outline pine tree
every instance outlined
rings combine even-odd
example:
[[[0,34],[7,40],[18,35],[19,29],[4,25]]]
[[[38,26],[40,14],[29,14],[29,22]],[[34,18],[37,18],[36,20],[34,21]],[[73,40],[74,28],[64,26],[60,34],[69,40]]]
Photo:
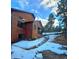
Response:
[[[67,0],[61,0],[58,4],[58,12],[57,16],[61,16],[60,22],[61,20],[63,24],[64,22],[64,33],[66,38],[67,36]]]
[[[45,27],[45,31],[54,31],[52,30],[52,26],[54,23],[54,19],[55,19],[53,14],[51,13],[49,16],[48,22]]]

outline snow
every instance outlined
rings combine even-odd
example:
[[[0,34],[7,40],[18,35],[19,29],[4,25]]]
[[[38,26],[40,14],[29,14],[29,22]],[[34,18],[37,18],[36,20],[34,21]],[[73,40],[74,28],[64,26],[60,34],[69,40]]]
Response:
[[[47,42],[38,48],[36,49],[40,52],[45,51],[45,50],[49,50],[58,54],[66,54],[66,50],[62,50],[58,49],[63,46],[62,45],[50,42]]]
[[[41,53],[38,53],[36,56],[37,59],[43,59],[43,57]]]
[[[48,35],[49,40],[47,41],[53,41],[54,39],[55,38],[60,35]]]
[[[41,42],[45,40],[44,36],[43,38],[40,38],[33,41],[26,41],[28,40],[24,41],[21,41],[14,44],[12,45],[24,48],[30,48],[34,46],[36,46]]]
[[[63,33],[61,32],[45,32],[47,33],[43,33],[43,35],[56,35],[60,33]]]
[[[33,41],[21,41],[16,43],[12,45],[12,50],[13,54],[12,55],[12,59],[16,59],[14,58],[19,59],[43,59],[42,53],[39,53],[47,50],[49,50],[58,54],[66,54],[67,56],[67,51],[65,50],[58,49],[63,47],[64,46],[56,43],[50,42],[55,39],[54,38],[58,36],[59,35],[48,35],[46,36]],[[35,48],[31,49],[31,47],[33,47],[34,46],[38,46]],[[47,39],[49,40],[45,41],[46,39],[44,38],[49,38]],[[30,48],[30,49],[27,50],[26,48]],[[45,44],[40,43],[42,42]],[[44,40],[45,42],[43,42]],[[42,45],[39,45],[40,44]]]
[[[16,58],[23,59],[33,59],[36,54],[36,51],[32,50],[27,51],[29,50],[24,50],[18,47],[12,46],[13,48],[13,50],[11,50],[15,52],[12,54],[12,59]]]

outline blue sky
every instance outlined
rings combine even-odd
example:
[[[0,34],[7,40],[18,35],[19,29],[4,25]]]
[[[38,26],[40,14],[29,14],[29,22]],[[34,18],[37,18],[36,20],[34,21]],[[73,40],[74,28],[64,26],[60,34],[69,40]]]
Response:
[[[57,7],[57,2],[60,0],[11,0],[11,7],[14,8],[21,10],[22,10],[33,13],[35,16],[37,20],[40,20],[44,23],[41,23],[45,25],[47,22],[48,17],[51,12],[54,13],[56,13]],[[56,25],[58,25],[58,21],[57,21],[59,17],[55,17],[57,18],[55,24]],[[52,7],[53,7],[53,8],[52,9]]]
[[[46,19],[50,13],[51,12],[51,8],[47,8],[47,9],[40,5],[40,3],[43,1],[41,0],[12,0],[11,3],[11,7],[14,8],[26,11],[33,13],[34,13],[34,15],[38,17],[38,16],[44,19]]]

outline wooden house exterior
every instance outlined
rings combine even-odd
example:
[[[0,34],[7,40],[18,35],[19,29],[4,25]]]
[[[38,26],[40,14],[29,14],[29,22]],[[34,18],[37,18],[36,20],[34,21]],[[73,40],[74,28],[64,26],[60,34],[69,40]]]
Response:
[[[31,38],[31,40],[42,37],[42,31],[43,27],[41,23],[41,21],[35,21],[35,17],[34,14],[27,12],[26,12],[19,10],[11,8],[11,42],[15,42],[20,40],[18,39],[25,39],[30,40]]]
[[[32,37],[33,38],[38,38],[42,37],[42,33],[43,27],[41,21],[34,21],[33,24]]]
[[[31,13],[22,11],[15,9],[11,8],[11,25],[12,23],[11,28],[11,42],[19,41],[18,40],[18,38],[24,37],[28,39],[31,38],[32,38],[32,26],[34,25],[32,25],[35,18],[35,16]],[[22,36],[23,35],[25,36]]]

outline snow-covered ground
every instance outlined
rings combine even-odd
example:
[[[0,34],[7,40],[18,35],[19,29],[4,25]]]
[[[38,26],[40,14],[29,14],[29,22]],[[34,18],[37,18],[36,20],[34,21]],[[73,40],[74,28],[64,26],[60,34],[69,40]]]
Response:
[[[46,32],[42,34],[45,35],[56,35],[60,33],[63,33],[61,32],[52,32],[48,33],[50,32]]]
[[[42,52],[46,50],[49,50],[58,54],[66,54],[67,55],[67,51],[66,50],[62,50],[58,48],[61,48],[63,45],[57,44],[57,43],[54,43],[50,41],[54,40],[55,37],[59,35],[47,35],[47,36],[38,39],[33,41],[20,41],[20,42],[18,42],[12,45],[12,59],[43,59],[42,53],[39,52]],[[36,46],[36,48],[33,48],[31,49],[31,47]],[[28,48],[30,48],[29,50]],[[39,45],[39,44],[41,44]],[[47,38],[47,39],[46,39]],[[28,49],[28,50],[27,50]]]
[[[45,40],[47,40],[43,37],[38,39],[37,39],[33,41],[28,41],[24,40],[16,43],[12,45],[15,46],[22,48],[29,49],[36,46],[36,47],[42,42]]]

